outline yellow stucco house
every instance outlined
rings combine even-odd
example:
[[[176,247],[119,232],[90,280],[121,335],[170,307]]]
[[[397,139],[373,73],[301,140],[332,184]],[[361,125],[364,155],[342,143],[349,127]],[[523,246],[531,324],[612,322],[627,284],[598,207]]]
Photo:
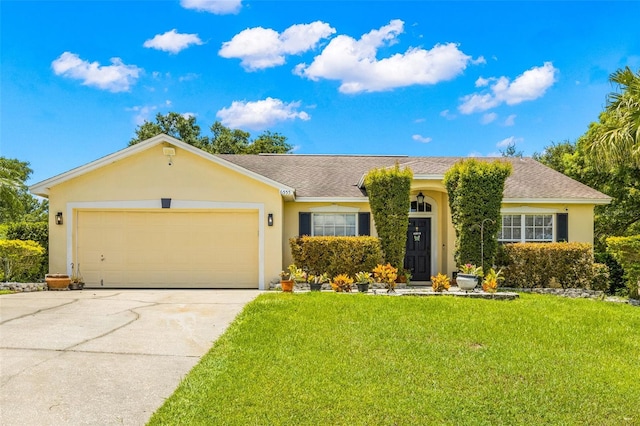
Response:
[[[71,272],[71,264],[79,264],[87,287],[266,288],[284,267],[292,262],[288,239],[298,235],[376,235],[363,180],[369,169],[399,165],[412,168],[414,175],[406,263],[413,271],[414,281],[428,281],[431,274],[442,272],[449,275],[457,269],[453,259],[455,237],[442,176],[460,157],[436,157],[328,155],[213,155],[166,135],[159,135],[145,141],[31,186],[31,193],[50,199],[50,272]],[[593,210],[595,205],[610,203],[610,198],[529,158],[507,158],[513,165],[513,173],[506,181],[502,209],[502,225],[498,238],[504,242],[555,241],[593,242]]]

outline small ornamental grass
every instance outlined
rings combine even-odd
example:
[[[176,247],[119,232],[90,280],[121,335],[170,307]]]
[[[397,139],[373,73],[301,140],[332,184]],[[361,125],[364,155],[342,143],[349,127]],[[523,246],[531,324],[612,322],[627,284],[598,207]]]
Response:
[[[524,294],[515,302],[441,297],[388,297],[357,294],[346,298],[331,292],[311,292],[298,294],[268,293],[251,302],[151,418],[149,425],[404,425],[427,424],[521,425],[550,424],[561,425],[640,425],[640,308],[591,300]]]

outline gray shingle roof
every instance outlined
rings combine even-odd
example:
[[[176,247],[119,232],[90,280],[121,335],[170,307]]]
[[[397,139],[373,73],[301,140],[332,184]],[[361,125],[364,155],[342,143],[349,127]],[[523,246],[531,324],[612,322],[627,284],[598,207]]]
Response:
[[[296,189],[296,197],[360,197],[365,196],[357,185],[363,175],[373,168],[391,167],[397,162],[403,167],[410,167],[415,175],[443,175],[452,165],[464,157],[430,157],[384,156],[330,155],[301,155],[289,154],[235,155],[225,154],[218,157],[288,186]],[[478,160],[491,161],[498,159],[510,162],[513,166],[513,174],[506,180],[504,198],[511,199],[530,199],[534,198],[597,201],[609,200],[608,196],[568,177],[530,158],[478,158]]]

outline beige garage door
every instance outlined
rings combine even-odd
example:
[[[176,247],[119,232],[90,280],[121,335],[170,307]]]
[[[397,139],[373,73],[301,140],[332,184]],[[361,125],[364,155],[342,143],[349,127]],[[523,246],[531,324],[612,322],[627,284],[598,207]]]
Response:
[[[164,210],[151,212],[99,211],[80,211],[77,216],[76,251],[80,269],[87,287],[184,288],[258,288],[258,211],[201,211],[197,212]]]

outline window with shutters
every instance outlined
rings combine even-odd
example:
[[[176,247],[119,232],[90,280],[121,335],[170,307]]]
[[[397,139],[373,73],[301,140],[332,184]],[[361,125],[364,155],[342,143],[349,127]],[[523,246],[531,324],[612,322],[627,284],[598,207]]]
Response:
[[[313,213],[311,218],[312,222],[311,226],[312,232],[312,236],[357,236],[357,213]]]
[[[554,242],[554,214],[503,214],[501,217],[501,226],[498,232],[498,241],[503,243],[524,242]]]

